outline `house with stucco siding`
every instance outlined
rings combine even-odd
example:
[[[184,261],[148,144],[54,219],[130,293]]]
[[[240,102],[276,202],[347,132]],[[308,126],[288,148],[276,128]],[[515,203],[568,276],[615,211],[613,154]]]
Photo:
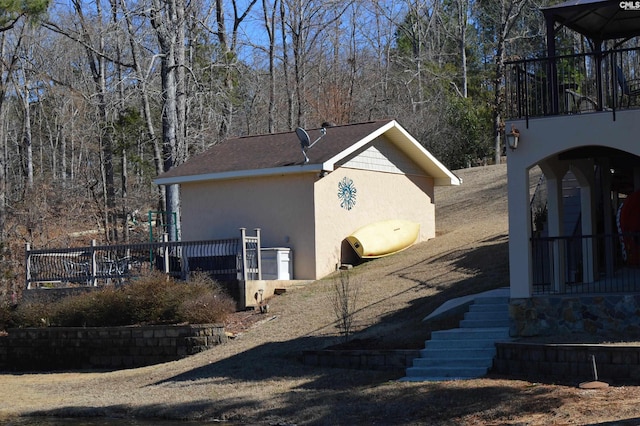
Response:
[[[353,261],[355,254],[344,239],[363,225],[395,218],[420,224],[418,242],[435,237],[435,210],[434,187],[438,185],[460,185],[460,180],[431,154],[394,119],[306,130],[310,140],[316,142],[304,152],[297,132],[290,132],[233,138],[216,145],[155,179],[157,185],[180,185],[181,211],[180,221],[182,240],[186,241],[235,237],[239,228],[260,229],[262,249],[284,249],[289,253],[293,279],[307,280],[318,279],[336,270],[341,264]]]
[[[637,338],[640,333],[640,271],[633,255],[639,248],[640,216],[636,200],[640,199],[640,80],[638,37],[640,33],[640,9],[631,2],[617,2],[598,0],[572,0],[542,9],[547,28],[547,53],[531,52],[530,58],[507,63],[506,96],[506,137],[510,142],[508,150],[509,242],[511,336],[583,333]],[[564,43],[569,35],[590,49],[568,52]],[[530,182],[533,169],[542,171],[542,180]]]

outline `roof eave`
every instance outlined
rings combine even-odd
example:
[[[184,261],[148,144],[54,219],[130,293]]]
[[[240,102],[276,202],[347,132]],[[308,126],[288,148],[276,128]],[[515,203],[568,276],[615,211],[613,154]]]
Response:
[[[319,172],[323,170],[323,164],[304,164],[306,165],[280,167],[263,169],[231,171],[225,172],[194,175],[169,177],[160,177],[153,180],[156,185],[169,185],[191,183],[220,180],[224,180],[248,178],[284,175]]]
[[[425,171],[434,178],[434,184],[437,186],[457,186],[461,184],[461,180],[445,166],[401,126],[394,122],[396,125],[394,126],[397,131],[401,132],[404,137],[411,143],[398,145],[397,146],[418,164]]]

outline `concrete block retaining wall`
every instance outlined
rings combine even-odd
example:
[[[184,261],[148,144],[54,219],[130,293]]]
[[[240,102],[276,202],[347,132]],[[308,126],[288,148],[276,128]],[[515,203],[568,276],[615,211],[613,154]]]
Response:
[[[0,371],[42,371],[80,369],[117,369],[143,366],[175,360],[203,351],[225,342],[227,338],[222,325],[174,325],[118,327],[89,327],[85,328],[65,327],[10,329],[7,336],[0,336]]]
[[[540,344],[509,342],[496,344],[497,352],[492,372],[500,374],[534,380],[549,380],[575,384],[594,380],[592,357],[594,355],[599,380],[611,384],[640,383],[640,346],[595,345],[587,344]]]
[[[408,367],[412,366],[413,359],[417,358],[421,355],[419,350],[319,350],[315,351],[303,351],[303,364],[311,366],[341,368],[366,370],[403,371]]]

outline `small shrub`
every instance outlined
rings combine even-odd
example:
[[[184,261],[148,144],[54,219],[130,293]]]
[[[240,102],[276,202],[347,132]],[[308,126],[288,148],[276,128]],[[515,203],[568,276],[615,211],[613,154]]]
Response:
[[[9,303],[0,303],[0,332],[5,331],[10,327],[12,314],[12,309]]]
[[[51,318],[53,311],[53,305],[39,302],[28,302],[19,304],[16,309],[12,313],[10,323],[10,327],[45,327],[51,325]]]
[[[219,294],[208,293],[203,297],[196,299],[189,299],[184,301],[180,308],[180,316],[186,322],[194,324],[198,323],[202,324],[207,323],[223,323],[229,315],[235,311],[235,301],[228,296]]]
[[[183,292],[180,285],[174,280],[160,273],[154,273],[134,281],[123,287],[132,319],[136,323],[140,324],[177,322],[176,313],[179,306]]]
[[[337,327],[343,336],[345,342],[349,340],[352,333],[354,317],[356,312],[359,289],[358,283],[350,279],[350,275],[348,271],[340,271],[339,275],[332,278],[332,290],[330,294],[330,301],[337,319]]]
[[[64,298],[54,303],[27,303],[19,305],[17,309],[5,311],[0,306],[0,328],[9,326],[30,327],[58,326],[83,327],[116,326],[142,324],[205,323],[222,323],[229,314],[235,312],[235,302],[220,285],[205,274],[195,274],[189,282],[178,282],[160,273],[152,273],[119,288],[107,287],[98,290]]]
[[[132,324],[132,317],[127,301],[125,293],[119,289],[109,288],[105,288],[100,290],[65,298],[56,303],[51,316],[51,325],[75,327],[112,326],[127,325]]]
[[[93,305],[95,305],[91,295],[88,293],[86,294],[79,294],[61,299],[53,304],[49,320],[51,326],[91,326],[90,313]]]
[[[189,285],[187,286],[189,294],[184,297],[179,309],[179,316],[183,321],[194,324],[197,323],[223,323],[229,315],[236,311],[236,303],[233,299],[220,284],[212,279],[207,274],[201,273],[195,273],[190,278]]]

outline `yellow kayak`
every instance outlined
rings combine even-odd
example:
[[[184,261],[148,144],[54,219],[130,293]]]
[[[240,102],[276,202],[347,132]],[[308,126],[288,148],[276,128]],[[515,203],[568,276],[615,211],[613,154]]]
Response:
[[[391,255],[407,248],[416,242],[419,234],[420,224],[404,220],[386,220],[365,225],[354,232],[346,238],[360,258],[376,258]]]

